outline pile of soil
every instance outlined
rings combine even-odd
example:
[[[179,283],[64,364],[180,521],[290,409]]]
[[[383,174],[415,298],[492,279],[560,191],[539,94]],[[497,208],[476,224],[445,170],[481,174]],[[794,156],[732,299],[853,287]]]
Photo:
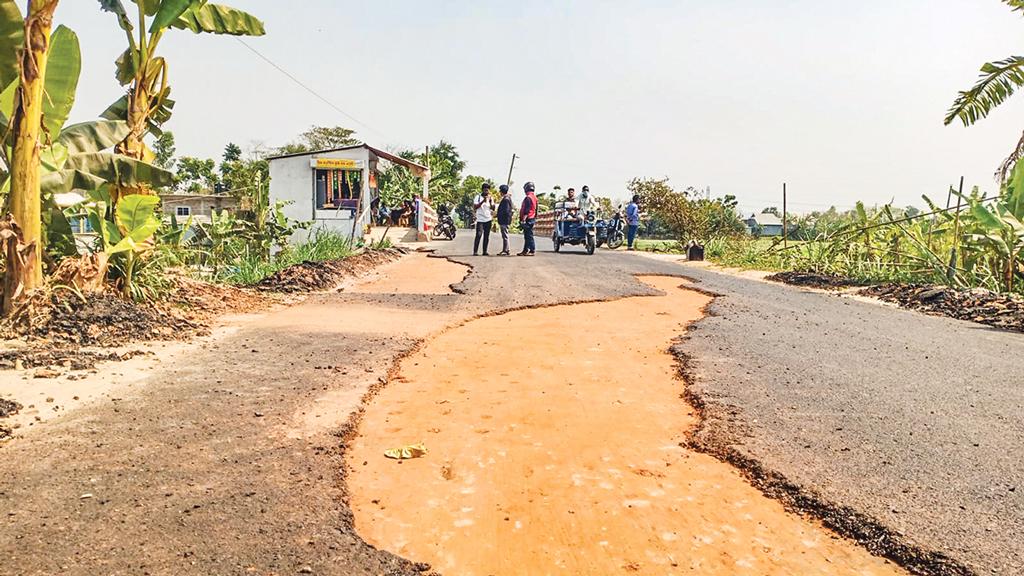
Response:
[[[1024,332],[1024,298],[1014,295],[1000,294],[981,288],[967,290],[957,289],[939,285],[916,285],[887,284],[865,288],[859,294],[870,296],[908,308],[934,315],[940,315],[984,324],[1013,331]]]
[[[210,283],[183,276],[174,277],[175,289],[167,303],[180,313],[184,314],[190,321],[205,324],[214,318],[225,314],[248,313],[265,309],[275,301],[271,297],[255,290],[228,285]]]
[[[20,403],[10,400],[0,398],[0,418],[5,418],[15,414],[23,407]],[[0,441],[4,440],[12,436],[13,432],[12,428],[3,424],[0,424]]]
[[[851,278],[829,274],[823,274],[811,272],[783,271],[766,277],[768,280],[780,282],[792,285],[824,289],[841,289],[853,286],[862,286],[866,283]]]
[[[400,248],[390,248],[381,250],[369,250],[357,255],[342,259],[318,262],[306,261],[285,268],[260,281],[256,286],[260,290],[289,293],[312,292],[327,290],[335,287],[347,279],[363,274],[376,266],[396,260],[408,251]]]
[[[130,301],[111,291],[87,293],[81,296],[68,290],[38,291],[18,314],[0,322],[0,338],[25,340],[25,346],[0,351],[0,370],[46,368],[60,374],[66,370],[88,370],[101,361],[123,361],[139,354],[138,350],[112,351],[108,349],[140,342],[162,340],[185,340],[208,333],[211,319],[221,314],[243,311],[248,312],[266,307],[273,300],[255,291],[207,283],[182,276],[173,277],[175,289],[157,302],[141,303]]]

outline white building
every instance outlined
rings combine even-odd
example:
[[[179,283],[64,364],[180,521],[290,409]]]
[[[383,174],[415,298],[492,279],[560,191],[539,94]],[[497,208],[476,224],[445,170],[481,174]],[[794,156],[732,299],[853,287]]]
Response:
[[[364,229],[370,224],[371,206],[378,197],[377,184],[378,163],[383,160],[404,166],[424,180],[423,197],[426,197],[430,171],[426,167],[364,144],[339,148],[269,157],[270,191],[270,202],[285,201],[284,214],[291,219],[313,223],[309,230],[298,230],[291,239],[292,244],[304,241],[317,230],[326,229],[351,237],[362,237]]]

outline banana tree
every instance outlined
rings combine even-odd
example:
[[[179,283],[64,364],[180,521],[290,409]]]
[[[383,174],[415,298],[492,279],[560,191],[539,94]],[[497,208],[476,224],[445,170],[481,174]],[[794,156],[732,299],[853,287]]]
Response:
[[[116,15],[119,25],[126,35],[128,46],[116,61],[116,76],[121,85],[128,87],[126,95],[110,106],[103,114],[104,119],[126,119],[129,129],[128,135],[115,147],[117,152],[134,159],[151,162],[155,156],[142,140],[148,134],[160,135],[163,124],[170,118],[174,103],[170,98],[171,89],[169,83],[167,61],[155,53],[165,32],[171,29],[190,30],[195,33],[206,33],[242,36],[259,36],[265,33],[263,23],[252,15],[240,10],[200,0],[134,0],[136,16],[134,23],[122,0],[99,0],[101,8]],[[149,194],[151,189],[144,185],[113,187],[112,200],[115,206],[121,196],[134,193]]]
[[[1024,166],[1018,164],[1013,170],[1010,180],[1004,185],[1003,193],[991,206],[987,206],[977,193],[965,198],[969,206],[969,219],[965,222],[964,251],[965,267],[973,271],[980,266],[987,266],[998,287],[1008,292],[1015,288],[1020,271],[1020,265],[1024,251]]]
[[[6,124],[13,128],[13,150],[11,156],[10,173],[12,182],[10,207],[14,223],[4,231],[6,266],[3,309],[6,314],[11,310],[16,299],[42,283],[40,179],[40,147],[46,105],[53,105],[53,100],[44,96],[53,15],[59,0],[40,0],[30,3],[27,17],[22,20],[16,6],[10,1],[3,6],[4,28],[4,40],[8,49],[15,48],[16,62],[13,68],[18,77],[13,82],[13,118]],[[4,66],[6,72],[11,71],[11,66]],[[17,23],[22,25],[19,33]]]
[[[93,190],[105,184],[132,185],[147,183],[157,186],[170,185],[174,174],[146,163],[107,151],[126,138],[129,130],[125,120],[97,120],[64,126],[74,103],[81,66],[80,47],[76,33],[61,25],[53,33],[50,39],[43,93],[43,129],[39,151],[39,193],[34,195],[41,208],[41,220],[48,233],[55,229],[50,225],[56,218],[58,230],[68,230],[63,215],[53,202],[54,195],[72,190]],[[0,194],[4,194],[4,201],[13,203],[15,195],[9,193],[13,184],[9,174],[13,159],[10,148],[0,145]],[[18,81],[14,79],[0,93],[0,123],[5,123],[15,112]],[[0,0],[0,30],[14,27],[10,21],[21,19],[13,0]],[[6,78],[5,73],[14,57],[0,54],[0,83]]]
[[[969,126],[988,116],[991,111],[1005,101],[1024,85],[1024,56],[1011,56],[1002,60],[985,63],[980,70],[980,77],[972,88],[960,92],[945,116],[944,124],[948,125],[958,118],[964,126]],[[1011,155],[1002,163],[997,174],[1001,181],[1005,181],[1018,161],[1024,154],[1024,136],[1022,136]],[[1016,12],[1024,12],[1024,0],[1000,0]]]

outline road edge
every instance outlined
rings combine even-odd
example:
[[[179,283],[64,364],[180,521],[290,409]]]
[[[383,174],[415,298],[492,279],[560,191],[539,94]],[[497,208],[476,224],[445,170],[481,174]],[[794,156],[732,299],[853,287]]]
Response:
[[[704,308],[702,318],[687,325],[685,332],[676,338],[668,351],[676,359],[677,371],[684,384],[682,396],[698,414],[698,425],[687,433],[687,446],[731,465],[739,471],[749,483],[766,496],[781,503],[787,510],[818,519],[826,528],[840,536],[852,540],[874,555],[884,557],[919,576],[976,576],[976,572],[945,554],[921,547],[895,529],[888,527],[880,521],[851,507],[832,502],[813,489],[796,483],[742,450],[742,439],[746,434],[747,427],[740,408],[715,401],[706,391],[696,370],[696,360],[684,347],[706,319],[718,315],[711,309],[717,300],[726,296],[698,287],[698,279],[682,276],[688,283],[687,288],[697,290],[713,298]]]

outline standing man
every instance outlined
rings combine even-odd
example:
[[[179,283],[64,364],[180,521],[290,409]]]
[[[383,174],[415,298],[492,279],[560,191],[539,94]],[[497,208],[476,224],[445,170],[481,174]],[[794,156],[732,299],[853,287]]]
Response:
[[[638,204],[640,200],[639,195],[634,195],[631,202],[626,206],[625,215],[627,227],[627,250],[634,250],[634,243],[640,222],[640,212]]]
[[[501,235],[503,246],[502,250],[498,255],[510,256],[509,234],[509,228],[512,222],[513,213],[514,209],[513,202],[509,193],[509,189],[507,185],[500,185],[499,190],[501,197],[497,211],[497,219]]]
[[[483,183],[481,189],[481,194],[474,199],[475,218],[476,224],[473,255],[477,256],[482,237],[482,255],[489,256],[488,252],[489,236],[493,218],[492,214],[494,206],[493,201],[490,196],[490,183]]]
[[[522,256],[534,256],[536,248],[533,230],[536,221],[538,202],[535,192],[535,185],[531,182],[527,182],[524,186],[524,190],[526,194],[521,206],[519,219],[523,230],[524,240],[524,246],[522,251],[517,255]]]

